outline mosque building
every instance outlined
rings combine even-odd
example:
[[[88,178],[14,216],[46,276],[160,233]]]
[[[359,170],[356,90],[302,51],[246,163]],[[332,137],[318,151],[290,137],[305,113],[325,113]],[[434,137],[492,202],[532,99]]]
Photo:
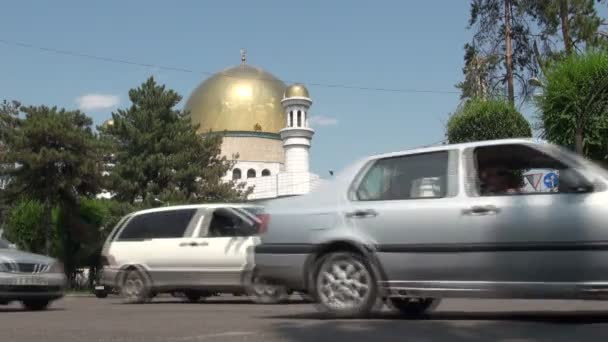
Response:
[[[221,154],[235,163],[233,167],[224,177],[225,181],[233,180],[246,183],[247,187],[254,187],[248,200],[266,200],[279,197],[306,194],[323,182],[319,176],[310,172],[309,164],[311,143],[315,132],[310,126],[310,110],[312,100],[306,87],[301,84],[293,84],[288,86],[282,81],[263,69],[246,63],[246,54],[242,50],[240,65],[227,68],[213,75],[204,81],[192,92],[185,105],[193,124],[198,126],[198,134],[223,134]]]

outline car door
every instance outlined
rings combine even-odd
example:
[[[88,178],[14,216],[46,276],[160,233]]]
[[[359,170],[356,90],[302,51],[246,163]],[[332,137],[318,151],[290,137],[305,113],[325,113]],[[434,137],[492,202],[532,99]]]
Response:
[[[608,230],[605,223],[608,218],[605,208],[606,195],[601,186],[591,187],[593,180],[588,179],[580,165],[564,159],[537,144],[507,144],[472,148],[464,152],[471,162],[466,166],[469,174],[476,175],[489,165],[504,165],[510,174],[519,174],[520,187],[516,193],[485,193],[480,188],[479,176],[472,179],[468,191],[469,200],[463,210],[467,217],[471,241],[468,251],[477,260],[478,272],[469,276],[469,280],[480,280],[509,291],[517,291],[513,284],[524,284],[524,291],[540,291],[544,295],[550,295],[548,285],[557,283],[574,285],[584,282],[599,282],[608,280],[605,275],[608,270],[607,253],[600,248],[608,239]]]
[[[353,227],[357,235],[364,236],[368,244],[374,246],[382,266],[393,286],[404,286],[405,282],[444,279],[452,272],[445,265],[453,265],[454,256],[446,254],[432,254],[433,250],[446,243],[460,241],[465,222],[460,211],[460,205],[456,199],[458,194],[459,154],[458,150],[439,150],[439,151],[392,156],[372,161],[360,174],[359,179],[355,180],[345,218],[347,224]]]
[[[187,250],[191,242],[187,235],[192,230],[198,210],[194,208],[181,208],[177,209],[161,210],[144,214],[137,224],[142,226],[144,232],[139,235],[143,238],[137,246],[140,250],[142,262],[147,269],[154,282],[155,286],[178,286],[192,283],[198,272]]]
[[[184,250],[189,259],[196,263],[197,267],[200,271],[198,275],[198,281],[200,285],[209,286],[240,286],[242,282],[242,272],[251,266],[251,250],[256,238],[255,222],[238,208],[228,206],[208,209],[200,220],[199,228],[194,231],[194,236],[186,240]]]

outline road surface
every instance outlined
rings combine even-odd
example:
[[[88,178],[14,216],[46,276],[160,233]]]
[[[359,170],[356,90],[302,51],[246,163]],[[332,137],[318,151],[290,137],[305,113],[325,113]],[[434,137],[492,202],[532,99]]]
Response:
[[[174,298],[158,299],[149,304],[137,305],[122,304],[118,298],[68,297],[55,303],[48,312],[25,312],[17,304],[0,307],[0,342],[83,342],[87,341],[110,342],[132,342],[265,341],[313,342],[320,341],[344,342],[367,341],[474,341],[603,341],[608,335],[608,302],[597,302],[470,300],[446,300],[427,318],[407,319],[389,311],[380,312],[365,320],[329,320],[318,314],[313,305],[300,302],[284,305],[256,305],[237,297],[220,297],[196,304],[184,303]]]

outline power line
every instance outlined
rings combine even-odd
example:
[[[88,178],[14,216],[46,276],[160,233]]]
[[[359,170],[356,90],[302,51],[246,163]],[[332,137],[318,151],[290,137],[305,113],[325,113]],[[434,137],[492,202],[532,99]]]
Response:
[[[112,63],[151,68],[155,68],[163,70],[196,74],[201,74],[209,76],[217,74],[215,72],[195,70],[187,68],[161,65],[138,62],[122,59],[82,53],[69,50],[65,50],[34,45],[17,41],[7,40],[0,37],[0,43],[11,46],[15,46],[63,55],[88,59]],[[330,88],[350,89],[354,90],[375,91],[386,92],[409,93],[455,94],[461,93],[457,91],[418,89],[403,89],[391,88],[369,87],[340,84],[332,84],[313,82],[300,82],[307,85]],[[274,79],[266,78],[251,78],[261,80],[274,81]],[[299,82],[283,80],[286,83],[297,83]],[[229,75],[221,75],[225,77],[233,77]]]

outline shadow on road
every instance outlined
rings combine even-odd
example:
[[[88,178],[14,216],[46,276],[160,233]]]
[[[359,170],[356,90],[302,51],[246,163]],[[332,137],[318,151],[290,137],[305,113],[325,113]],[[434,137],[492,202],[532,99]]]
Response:
[[[194,303],[189,302],[185,299],[172,299],[168,300],[153,300],[145,304],[146,305],[178,304],[191,305],[222,305],[226,304],[243,305],[259,305],[248,299],[204,299],[198,302]],[[310,304],[303,300],[291,300],[286,303],[276,305],[287,305]],[[127,303],[117,302],[112,304],[121,305],[134,305]]]
[[[581,324],[608,323],[608,312],[588,311],[564,312],[458,312],[454,311],[452,312],[439,312],[421,316],[411,317],[403,316],[397,313],[389,312],[383,312],[375,313],[366,318],[365,321],[384,320],[421,321],[511,321],[572,324]],[[288,315],[283,315],[265,316],[264,318],[291,320],[333,320],[332,318],[316,312]],[[341,321],[349,321],[349,319],[342,319]]]
[[[35,313],[39,313],[43,314],[46,312],[59,311],[63,311],[66,309],[62,308],[54,308],[52,307],[45,310],[37,311],[28,310],[21,307],[17,306],[4,307],[0,306],[0,314],[7,313],[26,313],[30,314]]]
[[[508,312],[504,313],[488,312],[440,312],[417,318],[405,318],[395,313],[378,313],[364,320],[330,320],[318,313],[275,316],[265,318],[282,319],[273,328],[281,337],[294,342],[325,341],[416,341],[476,342],[499,341],[593,341],[605,340],[607,326],[600,323],[608,323],[608,313],[598,312],[577,312]]]

